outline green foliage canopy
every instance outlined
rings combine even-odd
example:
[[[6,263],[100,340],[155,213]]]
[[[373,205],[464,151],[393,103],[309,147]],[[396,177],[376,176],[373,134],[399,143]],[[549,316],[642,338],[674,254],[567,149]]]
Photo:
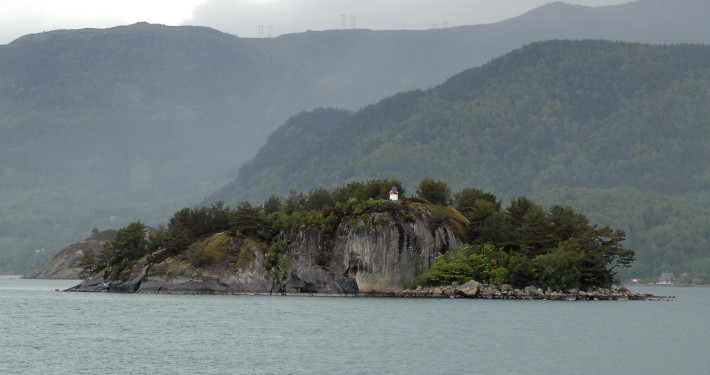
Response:
[[[529,198],[522,196],[512,201],[508,207],[488,215],[483,221],[496,219],[502,222],[494,236],[479,235],[468,239],[473,243],[454,253],[439,256],[430,269],[425,272],[420,280],[420,285],[435,285],[456,282],[466,282],[472,279],[483,282],[509,283],[517,287],[532,285],[559,290],[577,287],[611,286],[616,280],[617,270],[629,267],[635,258],[635,252],[621,247],[625,237],[625,232],[589,224],[585,216],[575,213],[570,207],[554,206],[547,212]],[[467,188],[456,195],[458,204],[464,209],[465,215],[471,218],[469,226],[480,227],[479,211],[471,209],[480,196],[488,203],[497,201],[494,195]]]
[[[90,263],[91,257],[87,256],[82,259],[82,263],[85,272],[91,272],[101,267],[105,267],[111,278],[116,278],[127,265],[145,255],[148,251],[147,229],[145,225],[139,222],[134,222],[123,228],[118,231],[114,240],[106,243],[97,260],[98,265]]]
[[[448,186],[445,182],[439,180],[435,180],[431,178],[424,178],[419,185],[416,192],[417,196],[421,198],[429,201],[434,204],[448,206],[451,201],[451,192]]]

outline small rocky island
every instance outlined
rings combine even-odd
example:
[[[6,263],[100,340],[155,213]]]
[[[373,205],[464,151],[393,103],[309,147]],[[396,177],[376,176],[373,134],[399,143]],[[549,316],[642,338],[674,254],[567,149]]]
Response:
[[[620,246],[625,237],[623,232],[589,224],[586,218],[567,207],[553,206],[548,213],[525,197],[520,197],[504,210],[494,195],[475,189],[465,189],[457,195],[454,207],[437,201],[437,195],[427,195],[426,191],[439,189],[440,181],[424,180],[417,191],[419,198],[400,198],[404,189],[388,188],[392,181],[373,180],[366,183],[353,183],[337,190],[315,189],[307,195],[292,193],[287,200],[272,196],[257,208],[244,201],[234,210],[220,202],[208,207],[182,209],[174,214],[167,227],[154,230],[137,221],[121,229],[98,251],[84,251],[80,264],[87,279],[68,291],[102,292],[259,294],[391,296],[395,297],[572,300],[656,300],[669,298],[635,294],[625,288],[613,289],[617,267],[629,267],[635,253]]]

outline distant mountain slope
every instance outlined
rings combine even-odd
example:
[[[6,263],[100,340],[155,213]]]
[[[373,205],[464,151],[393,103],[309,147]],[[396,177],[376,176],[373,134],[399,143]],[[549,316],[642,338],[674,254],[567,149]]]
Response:
[[[436,88],[399,94],[362,109],[345,120],[324,117],[322,110],[292,118],[284,129],[278,130],[263,148],[281,153],[261,152],[240,170],[233,193],[238,196],[264,185],[282,193],[291,188],[306,190],[315,186],[340,184],[349,179],[391,174],[411,184],[427,176],[442,177],[459,189],[474,180],[481,187],[510,196],[562,186],[605,188],[625,186],[675,195],[706,190],[710,165],[710,135],[707,130],[710,113],[707,93],[710,88],[710,47],[697,45],[657,46],[596,41],[553,41],[532,44],[482,66],[460,73]],[[287,129],[299,128],[293,122],[325,130],[309,138],[276,137]],[[283,167],[286,176],[264,173]],[[265,180],[253,180],[255,173],[264,176]],[[271,183],[272,177],[283,182],[281,186]],[[249,197],[266,198],[255,194]]]
[[[166,217],[178,207],[195,202],[232,179],[241,163],[254,156],[269,134],[293,114],[319,107],[336,107],[354,110],[397,92],[430,87],[465,69],[477,66],[529,42],[555,38],[601,38],[662,43],[675,42],[710,42],[710,24],[706,20],[707,2],[698,0],[681,2],[647,0],[616,7],[588,8],[554,3],[513,19],[493,24],[421,31],[337,30],[286,35],[272,39],[242,39],[203,27],[168,27],[142,23],[108,29],[63,30],[25,36],[0,48],[0,230],[0,268],[16,263],[8,253],[43,247],[58,251],[64,243],[84,238],[91,227],[109,227],[126,223],[107,220],[111,215],[154,222]],[[37,264],[12,268],[36,268]]]
[[[345,120],[331,121],[318,112],[312,113],[310,125],[305,114],[299,115],[299,123],[325,130],[309,139],[272,137],[264,148],[283,149],[283,154],[274,155],[260,152],[254,160],[244,165],[234,183],[211,198],[234,202],[247,198],[259,202],[270,194],[284,194],[290,189],[304,190],[375,177],[399,178],[410,190],[426,177],[440,178],[449,183],[454,191],[471,186],[494,192],[502,197],[544,192],[562,187],[592,189],[631,189],[635,191],[651,191],[666,197],[695,196],[709,193],[707,185],[710,174],[710,47],[698,45],[658,46],[601,41],[551,41],[533,44],[512,52],[481,67],[464,71],[433,89],[399,94],[362,109]],[[660,215],[649,211],[650,218]],[[676,262],[688,260],[681,256]]]

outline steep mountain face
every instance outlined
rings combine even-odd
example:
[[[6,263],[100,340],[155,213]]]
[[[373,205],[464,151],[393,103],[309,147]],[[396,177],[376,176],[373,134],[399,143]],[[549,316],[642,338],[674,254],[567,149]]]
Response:
[[[243,39],[201,27],[168,27],[142,23],[103,30],[63,30],[25,36],[0,48],[0,247],[0,267],[27,269],[37,265],[19,264],[20,252],[38,247],[60,249],[61,244],[85,237],[89,227],[119,227],[134,219],[158,222],[179,207],[195,202],[232,179],[241,163],[253,157],[268,135],[291,115],[318,107],[336,107],[354,110],[400,91],[428,88],[465,69],[476,66],[530,42],[554,38],[602,38],[660,43],[679,42],[710,42],[710,23],[705,22],[708,4],[702,0],[666,1],[644,0],[617,7],[587,8],[555,3],[516,18],[495,24],[422,31],[383,31],[351,30],[298,33],[271,39]],[[124,218],[109,222],[109,216]]]
[[[435,257],[444,252],[458,249],[465,234],[466,219],[454,210],[448,208],[445,220],[431,213],[429,205],[418,205],[413,217],[408,220],[385,213],[373,213],[348,217],[340,223],[328,246],[324,245],[324,236],[319,230],[305,225],[300,228],[291,247],[281,260],[282,264],[289,264],[283,271],[270,270],[264,261],[269,248],[264,244],[249,238],[232,238],[225,261],[203,267],[193,267],[182,255],[174,256],[157,262],[152,260],[161,258],[160,254],[151,254],[141,259],[130,267],[124,280],[107,282],[103,277],[103,270],[72,289],[83,291],[215,292],[220,293],[313,293],[336,294],[372,294],[396,292],[405,289],[408,283],[433,263]],[[214,236],[226,236],[221,232]]]
[[[399,94],[357,111],[345,120],[331,122],[314,112],[309,120],[322,123],[308,127],[326,129],[309,139],[294,138],[284,153],[275,157],[263,153],[242,168],[234,183],[211,198],[231,202],[247,198],[259,202],[269,194],[285,194],[290,189],[303,190],[380,176],[393,176],[411,188],[427,177],[441,178],[456,191],[471,185],[506,198],[532,193],[546,201],[560,201],[545,192],[578,189],[577,198],[590,194],[595,206],[582,211],[602,223],[626,230],[637,246],[644,274],[660,268],[688,271],[692,259],[705,261],[710,258],[703,241],[691,240],[708,236],[698,225],[707,217],[705,211],[676,215],[681,222],[661,218],[657,207],[639,206],[629,213],[616,213],[617,203],[606,193],[628,200],[629,190],[636,201],[649,191],[664,198],[663,206],[679,207],[681,199],[707,207],[707,177],[710,173],[710,136],[707,131],[710,114],[710,47],[698,45],[658,46],[600,41],[554,41],[531,44],[482,66],[458,74],[436,88]],[[677,233],[664,250],[644,239],[659,231]],[[279,149],[279,137],[273,137],[265,147]],[[682,255],[669,249],[682,247]],[[710,268],[698,273],[710,275]],[[302,113],[299,123],[307,124]]]
[[[88,252],[96,254],[103,249],[104,243],[111,241],[115,238],[117,230],[107,230],[100,232],[96,232],[90,237],[69,246],[61,251],[46,265],[40,269],[31,272],[23,276],[23,278],[32,279],[79,279],[83,278],[82,271],[80,263],[84,255]]]

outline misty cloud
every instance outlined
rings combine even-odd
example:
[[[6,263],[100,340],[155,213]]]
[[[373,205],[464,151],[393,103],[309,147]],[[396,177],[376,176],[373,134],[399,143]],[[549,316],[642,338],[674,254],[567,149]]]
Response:
[[[427,29],[436,27],[470,25],[496,22],[519,15],[549,2],[545,0],[510,0],[503,2],[496,0],[391,0],[387,1],[375,0],[360,0],[356,2],[348,0],[211,0],[195,8],[192,19],[183,22],[190,25],[206,25],[222,31],[244,37],[258,37],[258,27],[263,24],[265,28],[273,27],[274,36],[308,30],[338,29],[342,27],[342,16],[345,15],[346,29],[352,27],[377,30],[388,29]],[[595,6],[619,4],[629,0],[578,0],[566,2]]]

